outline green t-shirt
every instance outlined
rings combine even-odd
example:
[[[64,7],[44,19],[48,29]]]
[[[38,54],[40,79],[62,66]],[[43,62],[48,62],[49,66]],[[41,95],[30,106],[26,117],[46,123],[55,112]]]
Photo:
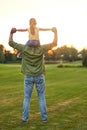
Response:
[[[41,74],[44,74],[45,70],[44,59],[43,55],[44,57],[44,51],[46,51],[50,49],[51,49],[51,44],[47,44],[37,47],[30,47],[29,45],[25,45],[17,43],[13,41],[9,41],[9,45],[14,48],[18,50],[22,53],[22,62],[21,71],[24,75],[33,76],[37,76]]]

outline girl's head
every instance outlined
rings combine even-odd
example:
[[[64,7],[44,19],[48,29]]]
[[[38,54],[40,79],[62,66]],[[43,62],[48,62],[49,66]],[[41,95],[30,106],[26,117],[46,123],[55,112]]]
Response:
[[[35,27],[37,23],[36,24],[36,19],[35,18],[31,18],[29,21],[30,27],[30,31],[33,36],[35,33]]]
[[[36,24],[36,19],[35,18],[31,18],[29,22],[30,25],[34,25],[34,27],[37,23]]]

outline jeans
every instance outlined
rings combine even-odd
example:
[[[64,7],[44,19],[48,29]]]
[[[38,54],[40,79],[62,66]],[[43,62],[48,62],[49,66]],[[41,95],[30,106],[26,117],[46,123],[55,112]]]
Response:
[[[28,119],[30,108],[30,101],[32,93],[32,92],[34,85],[35,84],[36,84],[36,88],[38,96],[40,106],[40,110],[42,118],[42,120],[46,120],[47,119],[46,106],[46,102],[44,92],[45,94],[45,83],[44,76],[42,73],[41,75],[34,77],[29,76],[25,76],[24,81],[24,95],[23,108],[23,112],[22,119],[23,121],[27,121]]]

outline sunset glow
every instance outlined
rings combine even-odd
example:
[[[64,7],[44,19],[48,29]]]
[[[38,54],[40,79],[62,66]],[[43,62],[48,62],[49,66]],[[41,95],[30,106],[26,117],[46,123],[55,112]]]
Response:
[[[37,26],[40,27],[46,27],[50,28],[52,27],[56,27],[58,31],[58,47],[60,47],[64,45],[71,46],[72,46],[80,50],[84,48],[87,48],[87,4],[86,0],[21,0],[23,1],[17,0],[0,0],[0,6],[1,4],[0,13],[0,44],[3,44],[6,48],[7,49],[13,49],[8,46],[8,41],[10,30],[12,27],[21,28],[25,28],[29,27],[28,22],[31,17],[35,17],[37,21]],[[40,32],[40,36],[41,44],[52,42],[53,38],[53,32],[49,31],[46,32]],[[28,33],[24,32],[17,32],[14,36],[14,40],[20,43],[25,44],[28,39]]]

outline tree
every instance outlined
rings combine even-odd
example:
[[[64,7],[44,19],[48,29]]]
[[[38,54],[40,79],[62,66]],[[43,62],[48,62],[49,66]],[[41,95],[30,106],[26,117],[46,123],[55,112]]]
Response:
[[[83,67],[87,67],[87,50],[85,49],[83,49],[82,52],[82,61]]]
[[[1,43],[0,46],[0,63],[4,63],[5,61],[5,49],[3,45]]]
[[[65,45],[59,48],[57,48],[56,52],[59,60],[60,59],[61,59],[62,54],[63,56],[63,60],[69,61],[73,61],[77,60],[77,56],[78,52],[74,47],[68,47]]]

